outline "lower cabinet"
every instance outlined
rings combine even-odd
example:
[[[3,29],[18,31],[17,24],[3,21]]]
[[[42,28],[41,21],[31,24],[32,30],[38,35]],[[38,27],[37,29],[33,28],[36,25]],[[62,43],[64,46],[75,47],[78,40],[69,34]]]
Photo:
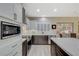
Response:
[[[59,46],[55,45],[56,53],[57,56],[69,56],[66,52],[62,50]]]
[[[32,42],[32,40],[31,40],[26,44],[28,44],[27,49],[27,54],[31,48]]]
[[[48,45],[48,36],[46,35],[34,35],[32,38],[32,44],[35,45]]]
[[[54,56],[54,55],[57,56],[69,56],[66,52],[61,49],[58,45],[51,40],[51,55]]]
[[[55,45],[53,41],[51,39],[51,56],[56,56],[56,54]]]
[[[23,42],[22,45],[22,56],[27,56],[27,40]]]
[[[16,48],[15,50],[11,51],[7,56],[18,56],[18,52]]]
[[[22,52],[21,47],[22,45],[20,44],[21,41],[20,40],[18,40],[14,42],[10,42],[10,43],[3,47],[4,46],[0,47],[0,56],[20,56],[23,55],[20,52]],[[18,44],[19,43],[19,44]],[[19,48],[19,49],[18,49]]]

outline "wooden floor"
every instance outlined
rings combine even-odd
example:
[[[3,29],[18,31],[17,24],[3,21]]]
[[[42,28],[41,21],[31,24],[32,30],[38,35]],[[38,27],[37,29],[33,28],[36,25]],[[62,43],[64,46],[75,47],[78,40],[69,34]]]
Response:
[[[32,46],[28,54],[26,55],[29,56],[51,56],[51,51],[50,47],[52,46],[48,45],[32,45]]]

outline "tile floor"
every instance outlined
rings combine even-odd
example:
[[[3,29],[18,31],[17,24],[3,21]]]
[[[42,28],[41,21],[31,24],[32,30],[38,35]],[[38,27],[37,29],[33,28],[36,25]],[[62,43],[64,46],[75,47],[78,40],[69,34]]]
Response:
[[[29,56],[51,56],[51,52],[50,45],[32,45],[30,50],[28,54],[26,55]]]

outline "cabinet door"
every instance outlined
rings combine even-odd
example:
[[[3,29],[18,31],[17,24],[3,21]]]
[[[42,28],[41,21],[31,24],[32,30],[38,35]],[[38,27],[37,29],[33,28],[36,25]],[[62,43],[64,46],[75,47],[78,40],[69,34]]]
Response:
[[[56,56],[56,54],[55,45],[53,41],[51,39],[51,56]]]
[[[17,48],[12,51],[7,55],[5,56],[17,56],[18,52]]]
[[[68,56],[68,54],[61,49],[58,45],[51,40],[51,55],[54,56],[52,55],[61,56]]]
[[[21,45],[18,46],[10,52],[8,52],[10,53],[5,56],[22,56],[22,54],[18,51],[21,49]],[[21,51],[22,53],[22,50]]]
[[[55,43],[51,40],[51,56],[62,56],[62,54],[59,50]]]
[[[16,3],[14,7],[14,13],[16,14],[15,18],[17,15],[17,18],[15,20],[18,22],[22,23],[23,22],[22,19],[22,5],[20,3]]]
[[[37,36],[33,36],[33,39],[32,44],[39,45],[47,45],[48,43],[48,36],[44,35],[43,36],[41,35],[35,35]]]
[[[12,19],[14,18],[14,3],[0,3],[0,16],[5,17]]]
[[[56,51],[56,55],[59,56],[70,56],[58,46],[56,44],[56,49],[55,47]]]
[[[11,42],[5,46],[0,47],[0,56],[3,56],[10,55],[10,53],[14,51],[14,49],[15,51],[18,46],[19,46],[20,42],[20,40],[16,40],[18,41]],[[21,46],[22,45],[20,45],[20,46]],[[20,49],[19,48],[19,50],[20,50]],[[17,49],[17,51],[18,51],[18,50]]]
[[[27,40],[23,42],[22,45],[22,56],[26,56],[27,54]]]
[[[26,23],[26,19],[25,12],[25,8],[22,8],[22,21],[25,25]]]

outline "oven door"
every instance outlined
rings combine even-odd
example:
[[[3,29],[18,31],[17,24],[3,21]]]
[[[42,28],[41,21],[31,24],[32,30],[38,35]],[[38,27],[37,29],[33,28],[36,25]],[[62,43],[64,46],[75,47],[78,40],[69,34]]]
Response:
[[[5,37],[9,37],[16,34],[20,34],[20,26],[10,23],[6,22],[3,22],[2,20],[1,25],[1,39],[3,39]]]

